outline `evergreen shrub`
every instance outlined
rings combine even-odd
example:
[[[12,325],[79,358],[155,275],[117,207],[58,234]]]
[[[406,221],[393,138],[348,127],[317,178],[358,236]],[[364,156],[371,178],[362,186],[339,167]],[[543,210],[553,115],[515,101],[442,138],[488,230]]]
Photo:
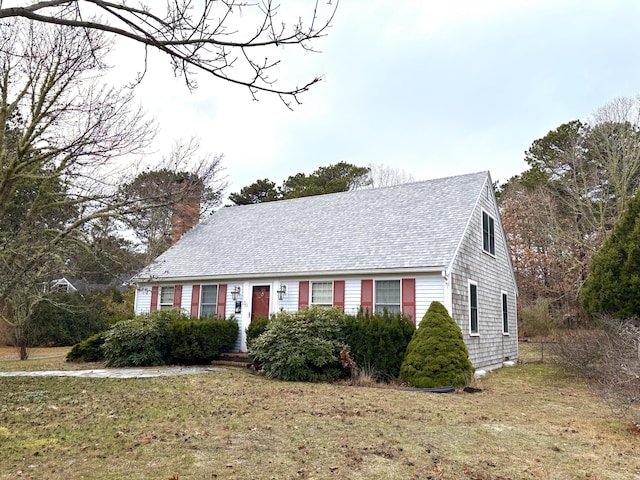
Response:
[[[104,302],[100,295],[96,294],[81,295],[77,293],[57,293],[49,296],[36,305],[27,326],[27,336],[30,346],[67,346],[76,344],[91,336],[108,328],[108,319],[102,313]]]
[[[344,330],[344,339],[350,350],[352,356],[360,368],[364,368],[377,376],[386,377],[398,377],[407,346],[413,336],[415,328],[411,319],[402,315],[401,313],[391,314],[385,310],[382,314],[372,314],[368,311],[364,313],[360,311],[356,316],[348,316],[345,321]]]
[[[104,361],[104,356],[102,348],[106,336],[106,332],[100,332],[73,346],[66,356],[66,360],[69,362],[97,362]]]
[[[228,320],[213,318],[206,318],[174,322],[168,326],[168,332],[170,347],[170,355],[173,362],[184,364],[208,364],[222,352],[229,351],[236,345],[239,329],[238,324],[233,317]]]
[[[107,331],[103,349],[106,365],[114,367],[149,366],[160,365],[169,362],[170,350],[168,328],[171,323],[181,321],[188,321],[189,317],[177,310],[170,309],[156,311],[148,315],[143,315],[116,323]]]
[[[260,371],[269,377],[290,381],[312,381],[338,378],[346,374],[339,361],[339,354],[343,346],[343,333],[342,328],[345,322],[345,314],[335,307],[331,309],[313,306],[294,313],[280,312],[269,322],[265,331],[253,341],[248,353],[253,361],[260,366]]]
[[[253,341],[261,335],[265,331],[270,320],[269,317],[258,317],[250,321],[249,325],[246,330],[246,341],[249,349]]]
[[[440,302],[432,302],[408,345],[405,357],[400,370],[400,378],[411,386],[421,388],[431,388],[449,386],[461,387],[467,384],[472,378],[474,370],[468,356],[468,352],[460,328],[449,314],[445,307]]]

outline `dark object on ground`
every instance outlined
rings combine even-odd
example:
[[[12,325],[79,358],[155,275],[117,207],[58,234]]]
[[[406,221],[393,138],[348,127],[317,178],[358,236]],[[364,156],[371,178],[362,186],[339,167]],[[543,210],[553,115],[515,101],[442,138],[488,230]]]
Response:
[[[463,388],[463,391],[467,393],[477,393],[482,391],[482,389],[470,387],[467,387]]]

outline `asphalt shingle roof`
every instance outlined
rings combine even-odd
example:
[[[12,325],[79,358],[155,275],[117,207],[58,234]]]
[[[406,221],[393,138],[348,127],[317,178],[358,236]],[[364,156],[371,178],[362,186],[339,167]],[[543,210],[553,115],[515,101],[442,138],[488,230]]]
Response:
[[[465,230],[474,207],[485,183],[491,180],[487,171],[376,189],[369,189],[251,205],[222,208],[185,234],[182,239],[136,276],[134,280],[168,280],[224,277],[279,276],[302,274],[343,273],[379,270],[437,268],[449,265]]]

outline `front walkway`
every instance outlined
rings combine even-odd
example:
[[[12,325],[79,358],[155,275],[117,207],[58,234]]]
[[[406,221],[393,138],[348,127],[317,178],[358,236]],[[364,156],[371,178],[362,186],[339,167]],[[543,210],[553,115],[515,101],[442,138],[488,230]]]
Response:
[[[164,376],[183,375],[198,374],[212,372],[221,372],[226,370],[222,368],[208,367],[146,367],[144,368],[111,368],[107,369],[75,370],[35,371],[18,371],[0,372],[0,377],[73,377],[96,378],[147,378]]]

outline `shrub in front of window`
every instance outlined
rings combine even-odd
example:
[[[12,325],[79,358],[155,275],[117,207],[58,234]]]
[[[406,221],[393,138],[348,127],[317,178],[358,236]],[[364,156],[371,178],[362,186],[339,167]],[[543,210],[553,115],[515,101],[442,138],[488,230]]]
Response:
[[[103,349],[106,365],[114,367],[153,366],[166,363],[169,359],[170,347],[168,333],[168,328],[171,323],[178,321],[187,321],[189,317],[175,309],[159,310],[148,315],[141,315],[129,320],[118,322],[107,331]]]
[[[448,386],[462,387],[471,380],[474,370],[468,356],[468,351],[464,342],[461,329],[449,314],[445,307],[439,302],[432,302],[408,345],[405,357],[400,370],[400,378],[411,386],[421,388],[432,388]]]
[[[73,346],[66,356],[66,360],[69,362],[99,362],[104,361],[104,356],[102,348],[106,336],[106,332],[100,332]]]
[[[360,368],[364,368],[383,378],[398,377],[407,346],[413,336],[415,329],[412,320],[399,313],[390,314],[385,309],[382,314],[372,314],[368,311],[364,313],[360,311],[356,317],[350,316],[346,318],[344,329],[345,337],[345,342],[349,347],[352,356]]]
[[[248,353],[253,361],[260,366],[260,371],[269,377],[290,381],[312,381],[339,378],[347,373],[339,362],[339,354],[343,346],[343,336],[342,327],[345,315],[337,308],[325,308],[312,306],[294,313],[280,312],[269,322],[265,331],[253,341]]]
[[[233,317],[228,320],[207,317],[203,319],[195,319],[175,322],[169,325],[168,330],[170,349],[170,355],[173,362],[184,364],[208,364],[222,352],[230,351],[236,345],[239,329],[238,324]]]

